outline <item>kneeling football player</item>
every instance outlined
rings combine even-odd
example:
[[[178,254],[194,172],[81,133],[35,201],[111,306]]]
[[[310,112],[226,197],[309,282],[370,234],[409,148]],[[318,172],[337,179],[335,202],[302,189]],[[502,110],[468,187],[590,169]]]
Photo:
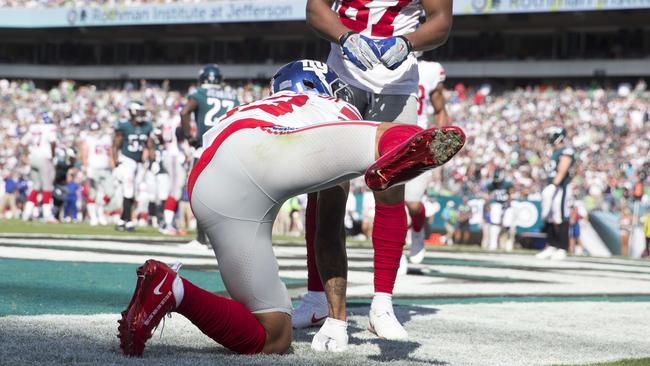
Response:
[[[149,260],[137,270],[138,278],[131,302],[123,312],[118,329],[123,353],[134,356],[142,355],[146,341],[165,314],[172,311],[184,315],[206,335],[232,351],[243,354],[286,352],[292,341],[291,300],[279,276],[278,264],[272,249],[271,232],[275,218],[284,200],[302,193],[320,191],[364,174],[369,189],[380,191],[409,180],[448,161],[463,147],[465,137],[461,129],[453,126],[423,130],[417,126],[352,120],[358,117],[353,107],[343,100],[350,95],[346,85],[325,64],[315,61],[303,60],[284,65],[272,79],[273,95],[265,99],[240,106],[229,113],[204,135],[204,152],[190,173],[188,187],[192,208],[199,223],[206,231],[214,250],[224,284],[232,299],[228,299],[199,288],[177,274],[179,265],[172,268],[161,262]]]

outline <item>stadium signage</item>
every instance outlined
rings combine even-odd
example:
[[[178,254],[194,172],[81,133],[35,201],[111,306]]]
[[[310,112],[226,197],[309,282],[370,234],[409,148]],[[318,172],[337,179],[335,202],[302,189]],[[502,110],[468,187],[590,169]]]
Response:
[[[553,12],[590,11],[607,10],[619,10],[641,8],[650,8],[650,0],[458,0],[454,2],[454,15],[504,14],[507,13],[530,13]]]
[[[166,24],[222,23],[260,21],[300,21],[305,19],[305,10],[306,0],[220,0],[194,4],[149,5],[137,6],[104,6],[70,7],[36,9],[14,8],[0,8],[0,28],[49,28],[70,27],[127,26]],[[453,6],[454,15],[470,15],[516,13],[556,12],[611,10],[619,10],[641,8],[650,8],[650,0],[455,0]]]
[[[198,4],[130,6],[99,6],[34,10],[5,8],[0,10],[0,27],[31,28],[80,27],[139,25],[172,24],[217,23],[260,21],[278,21],[305,20],[305,0],[266,0],[260,1],[225,0]]]

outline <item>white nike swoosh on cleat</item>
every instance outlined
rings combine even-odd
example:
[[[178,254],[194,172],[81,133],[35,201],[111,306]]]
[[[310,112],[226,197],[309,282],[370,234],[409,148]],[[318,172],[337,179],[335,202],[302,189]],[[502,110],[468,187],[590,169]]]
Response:
[[[168,274],[167,272],[165,276],[162,280],[154,289],[154,291],[153,291],[155,295],[160,295],[163,293],[160,290],[160,289],[165,281]]]

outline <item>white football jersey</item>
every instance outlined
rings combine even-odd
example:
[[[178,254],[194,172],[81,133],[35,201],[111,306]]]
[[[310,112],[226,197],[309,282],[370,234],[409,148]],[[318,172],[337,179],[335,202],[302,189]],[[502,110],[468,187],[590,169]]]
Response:
[[[239,106],[231,110],[223,117],[209,130],[203,135],[203,147],[210,146],[218,134],[234,122],[248,119],[265,121],[276,125],[271,132],[281,134],[283,130],[290,130],[320,123],[363,119],[357,109],[347,102],[331,97],[318,95],[314,93],[298,93],[283,91],[261,100]]]
[[[444,82],[446,77],[445,71],[443,67],[440,63],[427,61],[419,61],[418,64],[419,75],[418,94],[418,124],[420,127],[427,128],[430,116],[434,113],[434,109],[429,97],[439,84]]]
[[[23,144],[28,145],[29,153],[32,157],[51,159],[53,158],[51,144],[57,140],[57,127],[52,124],[39,123],[30,125],[28,130],[23,139]]]
[[[162,137],[164,145],[164,150],[165,154],[177,156],[178,155],[182,155],[180,150],[178,141],[176,133],[177,128],[180,126],[180,117],[177,116],[175,117],[164,118],[160,127],[162,132]]]
[[[373,39],[382,39],[413,32],[419,24],[419,18],[422,13],[422,8],[420,0],[373,0],[369,1],[349,0],[337,0],[334,9],[338,14],[341,21],[347,28]],[[405,95],[416,95],[418,81],[417,60],[413,52],[396,70],[390,70],[382,65],[376,65],[371,69],[363,71],[345,58],[338,44],[332,43],[330,53],[327,62],[342,79],[349,84],[374,93]]]
[[[88,158],[88,167],[95,169],[110,169],[110,157],[112,146],[112,138],[107,134],[103,134],[101,135],[88,135],[85,140],[87,148]]]

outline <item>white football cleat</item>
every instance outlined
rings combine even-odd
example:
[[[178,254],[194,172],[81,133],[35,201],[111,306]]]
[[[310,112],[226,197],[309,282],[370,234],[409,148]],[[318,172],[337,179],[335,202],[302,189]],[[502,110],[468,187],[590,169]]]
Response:
[[[552,260],[563,260],[567,258],[567,254],[566,250],[562,249],[558,249],[554,251],[550,258]]]
[[[302,298],[301,304],[294,310],[292,318],[292,324],[293,328],[303,328],[317,326],[323,324],[328,317],[329,311],[327,300],[325,292],[315,291],[308,291]]]
[[[535,257],[538,259],[550,259],[553,255],[557,249],[556,248],[549,245],[544,249],[544,250],[538,253],[537,253]]]
[[[412,241],[410,250],[409,261],[414,264],[419,264],[423,261],[425,253],[424,236],[424,228],[418,232],[411,230],[411,241]]]
[[[315,334],[311,344],[312,350],[320,352],[328,351],[333,352],[342,352],[347,350],[348,344],[347,323],[348,322],[327,317],[319,331]]]
[[[368,330],[376,334],[379,338],[391,340],[404,340],[408,338],[408,334],[406,331],[396,318],[392,309],[386,310],[377,310],[371,308],[369,314],[369,326]]]

